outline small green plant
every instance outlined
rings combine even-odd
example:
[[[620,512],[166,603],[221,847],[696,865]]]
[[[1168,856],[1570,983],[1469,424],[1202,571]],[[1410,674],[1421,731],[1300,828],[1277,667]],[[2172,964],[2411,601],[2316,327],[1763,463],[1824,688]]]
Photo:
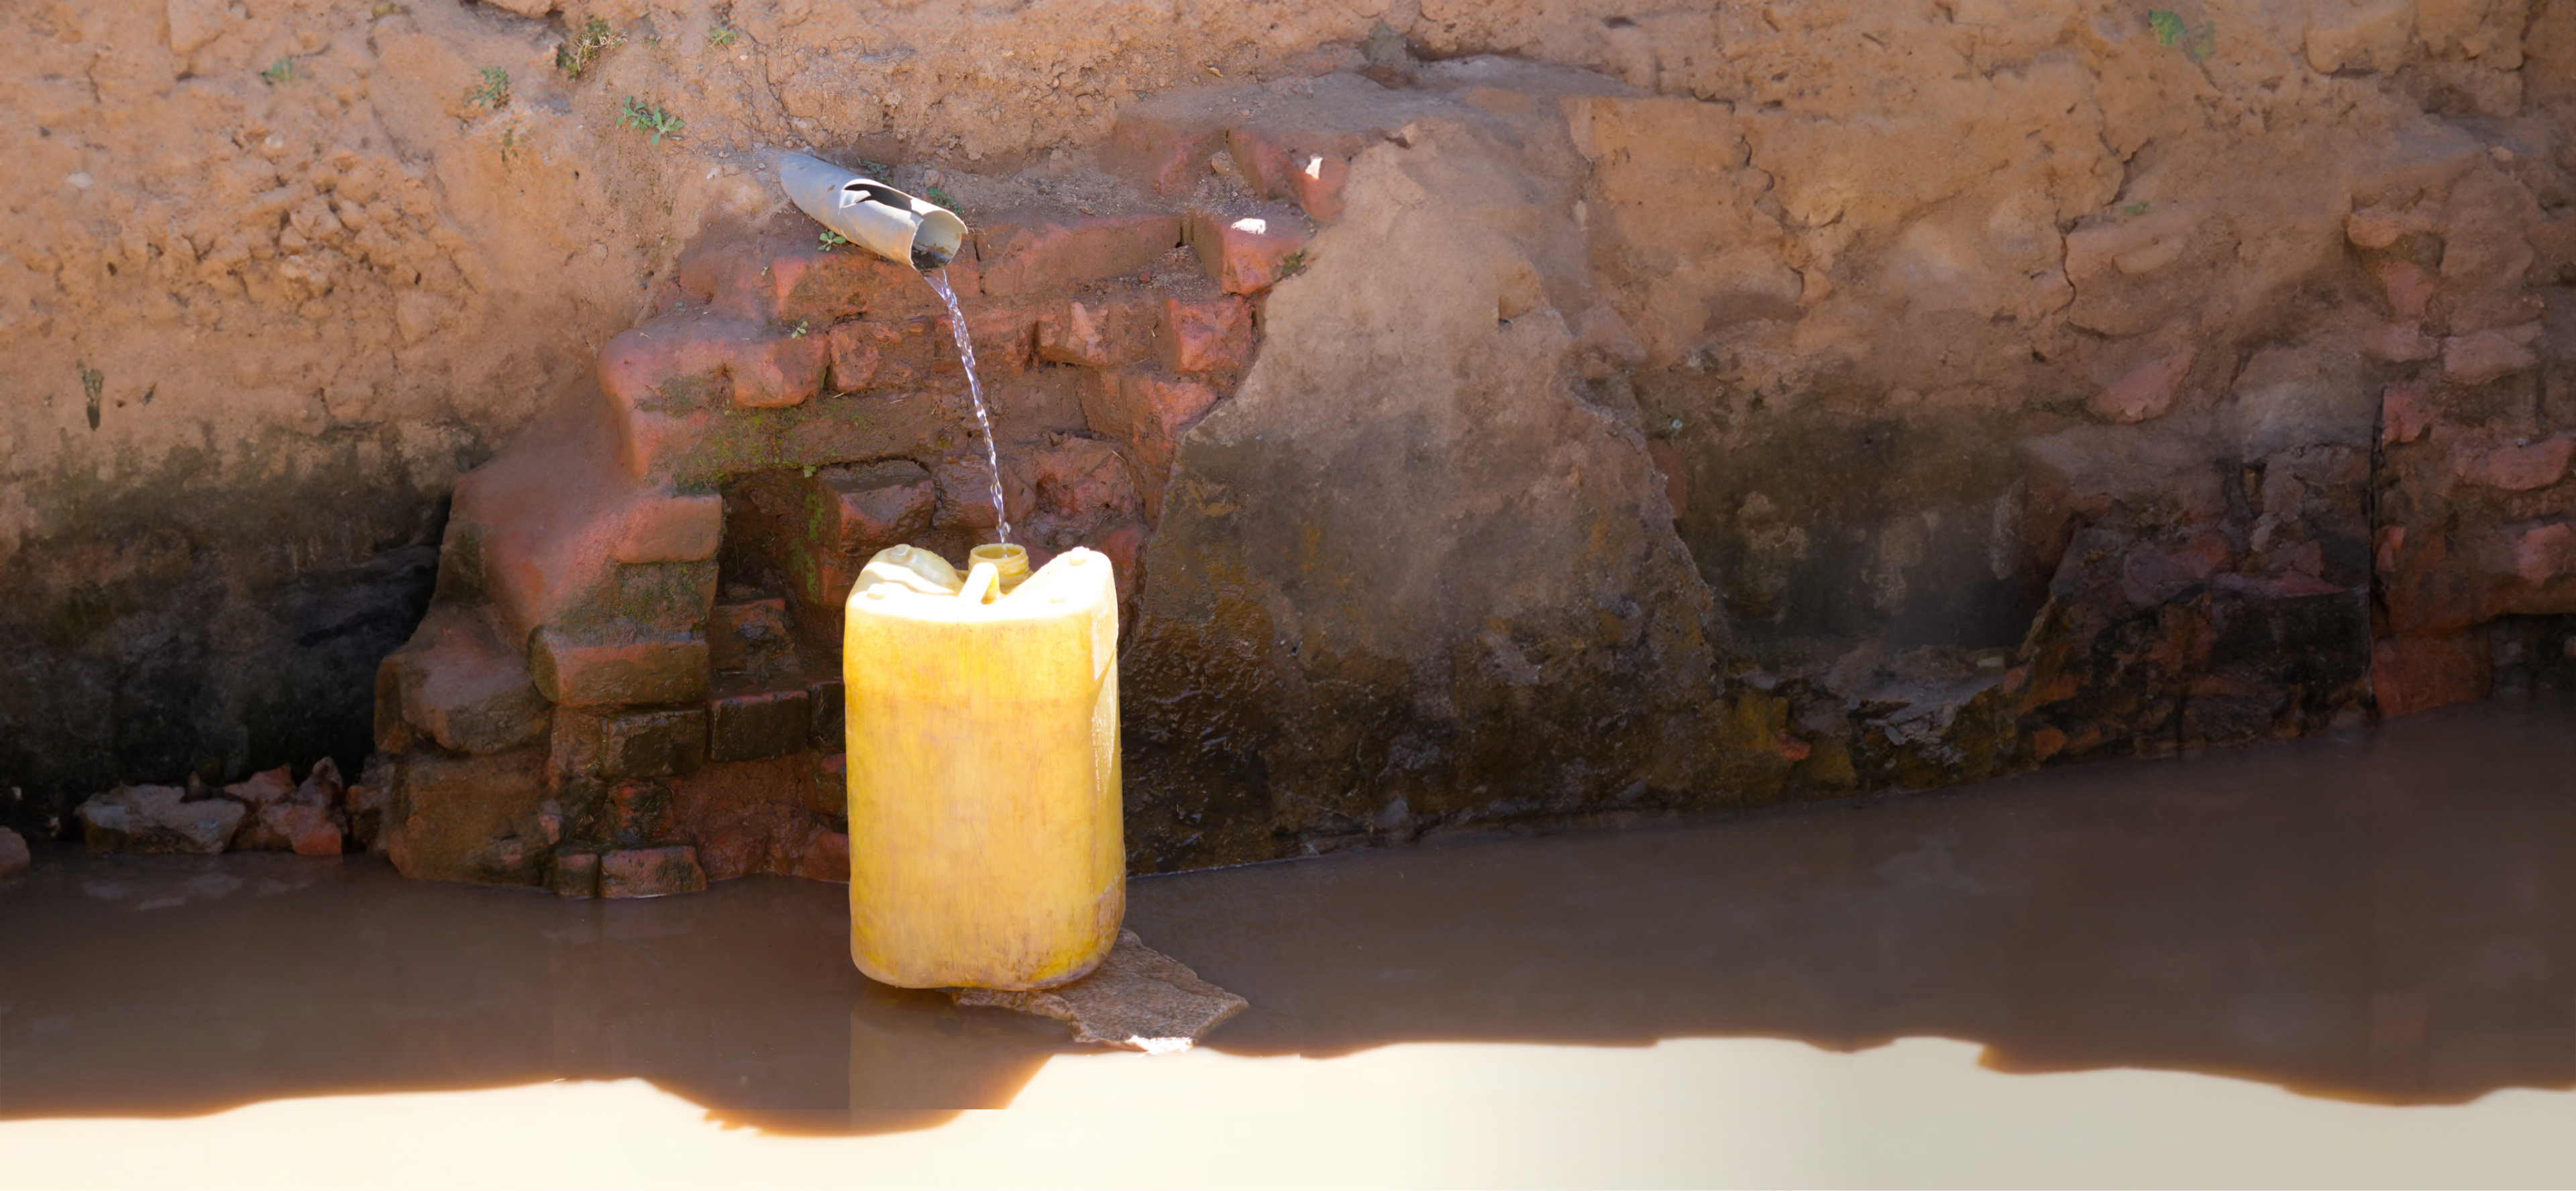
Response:
[[[582,77],[606,50],[625,42],[624,36],[613,31],[604,19],[594,16],[587,19],[582,35],[557,47],[556,65],[565,75],[576,80]]]
[[[388,0],[381,0],[371,8],[370,21],[377,20],[390,15],[407,14],[411,11],[408,5]]]
[[[932,185],[924,187],[923,196],[935,204],[953,212],[960,208],[956,199],[941,186]]]
[[[1306,270],[1310,262],[1307,251],[1301,248],[1289,253],[1281,259],[1280,279],[1296,276]]]
[[[709,29],[707,36],[709,44],[716,48],[730,48],[740,40],[740,32],[727,26],[718,25]]]
[[[819,233],[818,240],[821,251],[829,252],[837,247],[851,242],[846,238],[830,230],[824,230]]]
[[[809,333],[809,320],[800,320],[790,333],[791,340],[801,338]]]
[[[272,87],[297,81],[302,77],[297,70],[293,60],[290,56],[280,56],[266,69],[260,72],[260,76],[268,86]]]
[[[2132,218],[2140,217],[2146,215],[2151,208],[2151,203],[2142,201],[2122,207],[2121,211],[2123,215]]]
[[[501,160],[506,164],[512,160],[518,151],[515,134],[515,126],[504,129],[499,143]]]
[[[857,171],[862,175],[874,179],[883,179],[891,172],[891,168],[883,163],[864,159],[858,163]]]
[[[665,136],[677,136],[685,125],[685,121],[657,105],[643,105],[633,97],[628,97],[621,108],[617,123],[650,135],[651,144],[658,146]]]
[[[469,105],[487,110],[496,110],[508,104],[511,98],[511,81],[507,70],[496,67],[485,67],[480,70],[482,82],[468,91],[466,98]]]
[[[2215,52],[2217,33],[2215,21],[2206,22],[2195,30],[2177,11],[2159,9],[2148,12],[2148,22],[2158,44],[2169,46],[2180,45],[2194,62],[2204,60]]]

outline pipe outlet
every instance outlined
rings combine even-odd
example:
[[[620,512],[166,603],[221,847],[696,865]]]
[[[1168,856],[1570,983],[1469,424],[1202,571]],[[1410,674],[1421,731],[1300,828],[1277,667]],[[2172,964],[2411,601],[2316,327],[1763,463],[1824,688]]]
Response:
[[[782,153],[777,161],[782,187],[799,208],[831,231],[875,253],[925,272],[946,266],[961,248],[967,228],[961,218],[949,210],[838,166],[804,154]]]

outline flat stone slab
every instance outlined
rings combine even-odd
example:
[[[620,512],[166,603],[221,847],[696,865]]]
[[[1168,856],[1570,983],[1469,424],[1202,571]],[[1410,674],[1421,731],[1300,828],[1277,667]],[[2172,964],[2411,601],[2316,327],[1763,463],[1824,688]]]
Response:
[[[1025,991],[961,988],[948,990],[959,1006],[1003,1008],[1059,1020],[1072,1027],[1075,1042],[1159,1054],[1182,1053],[1249,1005],[1245,999],[1199,979],[1192,969],[1144,945],[1134,932],[1122,929],[1113,950],[1092,973],[1074,982],[1051,989]]]

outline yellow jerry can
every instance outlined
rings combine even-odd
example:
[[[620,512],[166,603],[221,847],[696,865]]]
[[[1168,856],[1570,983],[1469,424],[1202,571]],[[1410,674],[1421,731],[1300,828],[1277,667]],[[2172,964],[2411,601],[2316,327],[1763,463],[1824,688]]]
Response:
[[[1081,978],[1110,952],[1123,917],[1124,865],[1116,671],[1117,597],[1110,559],[1092,550],[1074,548],[1031,575],[1022,546],[978,546],[966,578],[932,551],[902,545],[877,553],[856,581],[847,604],[844,655],[853,960],[870,979],[900,987],[1044,988]]]

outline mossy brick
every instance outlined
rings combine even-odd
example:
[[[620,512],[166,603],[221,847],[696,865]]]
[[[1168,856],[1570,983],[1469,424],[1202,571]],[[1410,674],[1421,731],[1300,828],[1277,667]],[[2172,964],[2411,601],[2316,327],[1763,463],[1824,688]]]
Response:
[[[472,608],[449,605],[434,607],[412,639],[380,663],[377,686],[379,746],[390,752],[403,752],[413,740],[425,737],[448,751],[473,754],[502,752],[538,742],[546,734],[551,708],[530,680],[523,657],[495,640],[485,618]]]
[[[603,803],[600,832],[611,841],[626,846],[640,846],[659,840],[669,829],[672,793],[667,783],[649,780],[626,780],[610,783]]]
[[[536,885],[543,882],[552,851],[544,776],[545,750],[529,748],[506,753],[461,758],[418,751],[395,759],[383,829],[386,852],[397,870],[407,877],[476,883]]]
[[[594,707],[611,705],[694,702],[705,698],[709,684],[709,661],[706,640],[700,633],[681,636],[622,636],[590,641],[549,626],[533,635],[529,669],[538,689],[557,705]]]
[[[818,752],[812,755],[807,783],[807,805],[809,810],[831,822],[845,826],[848,808],[847,761],[845,749],[828,752]]]
[[[711,667],[718,673],[767,670],[782,664],[792,656],[794,646],[785,599],[769,596],[720,601],[713,610],[708,633]]]
[[[691,772],[706,762],[708,745],[708,717],[705,707],[695,707],[618,711],[601,716],[601,773],[611,777],[661,777]]]
[[[594,847],[579,845],[567,845],[557,849],[548,868],[545,885],[551,891],[563,897],[592,898],[600,897],[601,851]]]
[[[611,899],[661,896],[703,890],[708,882],[694,848],[683,844],[658,847],[614,850],[603,855],[600,865],[600,896]]]
[[[845,683],[839,675],[835,674],[815,680],[808,688],[811,718],[809,736],[812,747],[826,754],[840,754],[846,746],[845,701]]]
[[[709,704],[709,759],[717,763],[756,760],[787,755],[805,749],[811,728],[810,694],[802,686],[783,689],[751,689],[718,694]]]

